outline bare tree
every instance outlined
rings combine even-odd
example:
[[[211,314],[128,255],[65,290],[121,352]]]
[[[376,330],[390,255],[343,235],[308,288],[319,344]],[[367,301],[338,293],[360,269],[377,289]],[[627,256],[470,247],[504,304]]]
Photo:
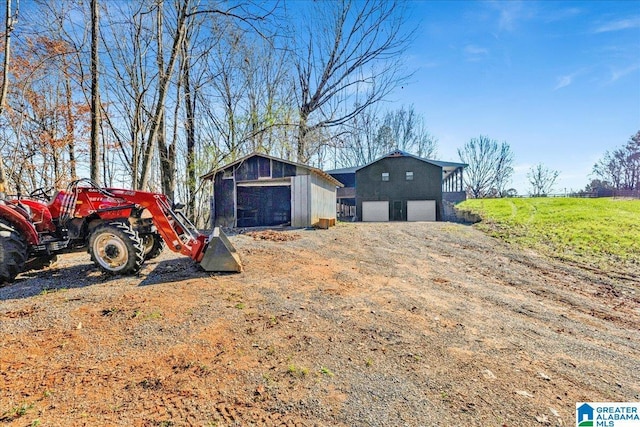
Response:
[[[327,134],[321,130],[337,127],[349,122],[369,107],[383,99],[408,77],[402,65],[401,56],[411,40],[412,31],[403,32],[406,22],[399,2],[391,0],[369,0],[361,2],[354,0],[344,0],[336,2],[317,2],[307,16],[299,17],[305,28],[294,32],[298,35],[304,34],[307,40],[295,48],[296,53],[294,59],[297,76],[296,82],[298,113],[297,161],[306,163],[326,141],[322,139]]]
[[[336,150],[336,164],[346,167],[366,164],[395,149],[399,149],[423,158],[435,158],[437,151],[437,140],[426,128],[423,117],[415,111],[413,106],[400,108],[396,110],[389,111],[381,117],[374,107],[364,111],[345,126],[349,133],[344,138],[344,143],[342,147]]]
[[[542,164],[537,164],[537,166],[531,167],[527,175],[531,188],[530,194],[535,197],[541,197],[550,194],[559,175],[559,171],[553,170],[548,168]]]
[[[630,138],[626,145],[611,152],[606,152],[604,156],[593,168],[593,174],[607,183],[617,190],[640,190],[640,131],[639,131]]]
[[[76,148],[86,141],[83,135],[86,128],[88,113],[87,105],[80,100],[75,100],[71,89],[73,76],[68,59],[69,46],[66,42],[45,36],[31,37],[25,35],[12,56],[12,72],[13,79],[7,102],[9,107],[5,113],[5,134],[12,147],[11,154],[4,158],[11,180],[17,189],[28,190],[36,187],[65,185],[75,174]]]
[[[437,150],[437,140],[434,136],[430,134],[425,125],[423,117],[417,113],[413,105],[407,108],[403,106],[402,108],[386,113],[382,126],[387,129],[389,139],[385,145],[385,152],[395,148],[411,153],[423,158],[431,158],[435,157]]]
[[[102,21],[103,25],[101,33],[104,45],[109,47],[106,51],[105,63],[115,65],[105,67],[103,91],[105,102],[103,119],[117,148],[118,153],[131,187],[137,189],[140,180],[143,156],[152,148],[147,148],[146,141],[150,126],[150,105],[153,101],[154,86],[156,73],[147,64],[147,56],[153,51],[154,31],[148,18],[150,5],[143,2],[135,3],[126,2],[106,9]],[[122,16],[128,18],[122,22]]]
[[[246,98],[247,83],[240,71],[246,58],[247,47],[238,28],[231,26],[226,22],[219,22],[222,31],[219,35],[215,54],[210,58],[209,71],[210,87],[206,90],[208,99],[216,99],[216,103],[208,106],[204,105],[201,113],[205,115],[210,125],[202,130],[207,131],[211,139],[217,139],[218,143],[216,148],[218,152],[216,157],[226,157],[230,160],[234,160],[243,154],[243,145],[248,141],[246,114],[246,104],[243,102]]]
[[[469,193],[475,198],[485,197],[492,193],[501,194],[510,180],[513,173],[513,167],[514,157],[510,147],[505,141],[500,144],[495,140],[490,139],[489,137],[480,135],[480,138],[473,138],[465,144],[463,148],[458,150],[458,155],[461,161],[469,165],[465,170],[465,184]]]
[[[75,132],[76,130],[76,116],[74,113],[76,106],[73,100],[72,77],[70,70],[70,65],[66,55],[61,55],[61,64],[64,71],[63,73],[64,79],[64,90],[66,121],[66,142],[69,160],[69,177],[71,181],[77,180],[76,140]]]
[[[91,179],[95,182],[99,182],[100,171],[99,166],[99,147],[100,125],[101,121],[100,116],[100,100],[98,66],[99,68],[98,43],[99,20],[98,15],[98,0],[91,0],[91,64],[90,68],[91,78],[91,129],[90,152],[90,173]]]
[[[138,189],[152,188],[151,174],[160,174],[161,190],[173,199],[176,182],[176,133],[170,136],[166,134],[167,113],[169,105],[177,105],[177,101],[170,96],[178,91],[170,84],[175,76],[175,65],[178,61],[189,22],[189,12],[193,6],[192,1],[176,2],[177,9],[166,10],[164,1],[143,0],[137,3],[125,3],[118,5],[123,9],[110,8],[103,36],[111,45],[107,51],[109,63],[113,64],[105,78],[107,98],[104,119],[117,146],[123,163],[130,173],[131,187]],[[166,34],[171,39],[170,48],[165,59],[164,42]],[[165,22],[165,15],[173,17],[173,21]],[[129,16],[128,21],[122,22],[122,16]],[[149,58],[155,58],[154,64],[150,63]],[[153,168],[157,164],[161,167]]]
[[[151,124],[147,138],[147,150],[142,160],[142,166],[141,175],[138,187],[142,189],[146,188],[148,185],[151,163],[153,155],[153,147],[162,129],[165,104],[169,90],[169,86],[175,65],[182,47],[187,28],[190,11],[193,6],[190,0],[186,0],[179,3],[176,20],[176,27],[173,35],[172,45],[169,55],[169,59],[165,67],[164,62],[159,60],[158,64],[163,66],[159,70],[159,79],[157,89],[157,94],[155,104],[152,108],[153,114],[150,116]],[[174,176],[174,171],[164,170],[162,174]],[[166,168],[169,167],[169,163],[165,162],[160,165]],[[161,57],[160,51],[157,58]],[[159,6],[163,5],[161,0]]]
[[[0,89],[0,116],[1,118],[4,114],[8,89],[8,80],[11,46],[11,35],[14,29],[14,26],[17,20],[17,9],[14,15],[11,9],[12,0],[5,0],[5,28],[4,47],[3,70],[2,81]],[[0,156],[0,198],[4,196],[6,189],[6,177],[3,159]]]
[[[270,41],[260,36],[255,36],[237,25],[236,20],[223,15],[211,23],[215,25],[211,30],[211,43],[213,50],[209,56],[208,68],[204,71],[209,83],[199,91],[204,102],[200,106],[200,114],[207,120],[200,129],[205,132],[208,140],[217,141],[216,147],[210,147],[216,152],[214,157],[232,160],[253,151],[270,153],[274,151],[286,152],[290,141],[286,134],[286,128],[290,127],[292,112],[291,103],[291,90],[287,72],[284,52],[274,48]]]
[[[192,85],[191,68],[192,62],[190,56],[191,38],[191,34],[188,32],[182,47],[181,58],[181,73],[180,80],[184,93],[185,121],[185,132],[187,149],[186,158],[186,176],[187,198],[187,214],[193,219],[195,215],[196,172],[195,161],[195,150],[196,146],[195,129],[195,123],[196,105],[194,101],[194,95],[192,92]]]
[[[172,200],[175,198],[176,176],[176,155],[178,111],[180,107],[180,103],[178,100],[175,104],[176,115],[174,113],[174,129],[173,136],[169,142],[167,139],[166,124],[167,120],[166,105],[162,104],[162,110],[159,115],[158,133],[156,139],[160,159],[160,171],[162,188],[162,192]],[[163,39],[163,9],[164,1],[157,1],[156,17],[157,66],[160,73],[160,81],[163,81],[164,66]],[[175,47],[180,51],[175,54],[179,57],[184,48],[185,35],[182,42]],[[182,82],[178,79],[178,85]],[[180,92],[178,89],[178,97]],[[185,34],[187,30],[185,27]]]
[[[166,113],[164,109],[175,64],[183,53],[187,35],[197,16],[207,16],[210,20],[215,16],[221,16],[226,19],[235,20],[247,24],[255,31],[259,31],[253,21],[261,21],[266,16],[252,13],[248,13],[248,9],[245,4],[238,4],[222,10],[204,3],[201,8],[197,1],[184,0],[175,4],[177,14],[175,28],[171,34],[172,44],[166,63],[163,59],[162,46],[162,11],[159,10],[157,19],[158,59],[159,81],[155,107],[151,116],[151,126],[148,138],[147,148],[151,147],[154,140],[158,142],[163,190],[172,199],[175,188],[176,147],[176,135],[174,131],[174,138],[167,147],[163,133]],[[142,175],[140,183],[141,188],[145,187],[149,169],[148,165],[151,157],[152,151],[143,157]],[[163,1],[157,1],[158,9],[162,9]]]
[[[284,51],[275,48],[268,42],[260,40],[254,41],[241,52],[244,56],[240,69],[243,79],[246,83],[246,106],[244,114],[247,118],[245,135],[248,140],[248,151],[256,151],[269,153],[274,150],[290,151],[290,138],[283,138],[282,129],[291,123],[293,91],[289,81],[292,77],[288,68],[287,57]]]
[[[61,176],[76,176],[76,161],[96,179],[95,167],[99,152],[74,145],[79,141],[88,142],[88,129],[77,118],[86,119],[91,99],[95,100],[93,118],[102,117],[103,125],[93,122],[93,141],[100,135],[103,144],[101,166],[105,183],[115,181],[134,188],[162,185],[162,190],[170,196],[178,185],[189,180],[189,198],[194,196],[197,173],[207,171],[210,147],[219,145],[219,134],[205,135],[207,114],[195,114],[195,107],[207,106],[215,114],[219,113],[220,98],[203,90],[218,74],[204,74],[203,70],[209,69],[212,49],[221,34],[238,34],[246,47],[253,46],[246,36],[253,34],[263,41],[268,40],[255,23],[263,21],[271,12],[250,1],[237,2],[221,10],[215,2],[144,0],[104,4],[98,0],[79,2],[75,0],[36,0],[28,11],[34,15],[28,22],[42,35],[68,43],[66,50],[54,53],[58,58],[57,70],[48,68],[54,60],[45,58],[42,65],[23,81],[20,92],[13,84],[12,123],[1,129],[3,138],[12,148],[2,152],[11,153],[11,177],[22,176],[21,169],[32,183]],[[285,68],[280,54],[278,67],[260,61],[274,51],[265,43],[265,50],[245,50],[234,65],[247,65],[229,70],[240,78],[232,81],[232,90],[249,87],[242,79],[251,80],[252,90],[233,99],[243,107],[235,111],[232,120],[243,127],[237,146],[270,150],[279,139],[275,130],[291,124],[293,120],[275,118],[282,110],[282,100],[276,99],[285,79],[272,77],[272,70]],[[197,48],[185,52],[184,39],[199,16],[199,23],[222,22],[220,26],[202,27],[204,35],[191,44]],[[97,47],[96,33],[100,35],[101,50],[90,49],[90,40]],[[25,52],[39,48],[39,41],[25,46]],[[271,81],[272,89],[268,91],[261,89],[262,81]],[[223,159],[227,150],[217,150]],[[64,141],[67,152],[62,153],[61,145]],[[179,155],[184,147],[188,155]],[[179,172],[185,172],[185,179],[179,177]],[[86,100],[83,106],[78,105],[80,99]],[[240,30],[226,32],[227,28]]]
[[[345,142],[341,150],[336,150],[334,167],[348,167],[368,164],[383,154],[384,154],[384,148],[379,146],[378,141],[378,135],[380,124],[380,120],[376,112],[376,106],[371,107],[354,118],[346,127],[349,130],[345,137]]]
[[[99,49],[97,37],[102,25],[99,18],[100,2],[96,0],[81,2],[73,0],[33,0],[37,7],[32,7],[27,10],[31,31],[51,40],[50,44],[58,44],[59,48],[53,52],[46,62],[52,62],[63,80],[63,90],[67,101],[64,107],[66,127],[65,131],[68,166],[69,171],[63,180],[76,179],[78,172],[78,164],[84,164],[83,170],[88,170],[90,175],[98,182],[101,175],[107,179],[105,158],[109,155],[107,149],[101,146],[104,142],[101,120],[102,115],[100,98],[102,90],[99,84],[100,72],[99,66],[101,61],[98,54],[105,49]],[[89,128],[84,125],[87,118],[91,119]],[[77,120],[80,114],[83,120]]]

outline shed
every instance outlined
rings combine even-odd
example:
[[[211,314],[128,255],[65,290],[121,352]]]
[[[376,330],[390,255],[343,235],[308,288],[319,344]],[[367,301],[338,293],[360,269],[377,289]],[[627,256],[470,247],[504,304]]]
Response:
[[[466,196],[463,187],[463,170],[466,164],[424,159],[399,150],[395,150],[364,166],[328,171],[328,173],[348,186],[353,185],[354,189],[348,193],[347,188],[341,189],[342,193],[354,198],[345,197],[342,203],[355,205],[356,215],[359,220],[366,221],[432,221],[445,219],[444,206],[465,200]]]
[[[253,153],[203,175],[202,179],[213,181],[213,194],[211,198],[211,216],[212,226],[235,227],[246,227],[288,225],[295,227],[307,227],[317,224],[321,218],[336,220],[336,189],[344,185],[320,169],[259,153]]]

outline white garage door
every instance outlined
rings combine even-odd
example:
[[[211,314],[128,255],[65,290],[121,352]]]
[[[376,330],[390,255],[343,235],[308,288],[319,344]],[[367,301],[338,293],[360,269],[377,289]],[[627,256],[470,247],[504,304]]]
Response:
[[[362,221],[369,222],[385,222],[389,221],[389,201],[362,201]]]
[[[416,201],[407,201],[407,221],[436,221],[436,200],[418,200]]]

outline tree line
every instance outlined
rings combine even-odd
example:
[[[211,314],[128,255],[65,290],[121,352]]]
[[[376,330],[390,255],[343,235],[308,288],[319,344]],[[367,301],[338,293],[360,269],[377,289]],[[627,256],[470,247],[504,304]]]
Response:
[[[27,194],[40,186],[61,188],[78,177],[87,175],[103,185],[157,191],[186,203],[188,215],[201,224],[205,223],[209,207],[198,177],[252,152],[262,152],[293,161],[328,169],[366,164],[398,148],[424,158],[437,158],[437,138],[429,132],[424,118],[411,106],[382,110],[391,93],[412,77],[402,60],[414,37],[414,28],[407,27],[408,3],[385,0],[280,3],[251,1],[223,3],[206,0],[133,0],[119,3],[103,0],[35,0],[21,4],[16,0],[6,0],[1,40],[3,55],[0,97],[0,192]],[[509,144],[481,135],[457,150],[461,161],[469,165],[465,172],[465,185],[471,197],[492,197],[516,194],[509,186],[513,173],[514,155]],[[634,143],[608,154],[596,168],[603,181],[612,186],[637,185],[637,135]],[[533,196],[549,193],[559,173],[537,164],[528,174]]]
[[[458,150],[458,155],[468,166],[465,170],[465,184],[468,196],[475,198],[516,196],[517,192],[513,189],[507,189],[513,174],[514,155],[506,141],[501,143],[482,135],[478,138],[473,138]],[[584,194],[602,196],[611,196],[617,194],[629,194],[637,197],[640,193],[640,131],[638,131],[622,146],[611,151],[606,151],[602,158],[593,166],[591,182],[583,190],[573,193],[577,195]],[[529,168],[527,175],[530,196],[540,197],[550,195],[561,172],[549,168],[540,163]]]
[[[405,149],[425,155],[434,155],[436,142],[412,106],[381,112],[378,105],[411,76],[402,62],[403,54],[413,39],[413,29],[407,27],[406,3],[384,0],[282,3],[250,1],[225,3],[203,0],[135,0],[124,2],[97,0],[35,0],[26,4],[6,0],[3,37],[4,65],[0,118],[1,181],[8,192],[25,194],[38,187],[62,187],[79,176],[88,176],[105,185],[159,191],[186,202],[190,216],[198,218],[205,211],[198,176],[256,150],[301,163],[322,166],[330,157],[337,166],[349,166],[362,159],[367,160],[391,146],[402,145]]]
[[[594,178],[591,182],[585,189],[586,192],[594,192],[606,195],[615,191],[640,192],[640,130],[630,137],[626,144],[619,148],[612,151],[607,151],[604,155],[593,167],[593,174]]]

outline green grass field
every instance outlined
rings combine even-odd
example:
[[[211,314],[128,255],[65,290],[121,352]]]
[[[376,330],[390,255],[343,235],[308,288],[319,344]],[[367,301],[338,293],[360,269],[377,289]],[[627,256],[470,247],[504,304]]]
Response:
[[[640,200],[634,200],[603,198],[597,199],[564,198],[507,198],[503,199],[476,199],[468,200],[458,205],[458,209],[470,211],[484,218],[478,227],[491,234],[504,240],[529,247],[551,256],[609,270],[618,267],[623,270],[634,271],[640,264]]]

